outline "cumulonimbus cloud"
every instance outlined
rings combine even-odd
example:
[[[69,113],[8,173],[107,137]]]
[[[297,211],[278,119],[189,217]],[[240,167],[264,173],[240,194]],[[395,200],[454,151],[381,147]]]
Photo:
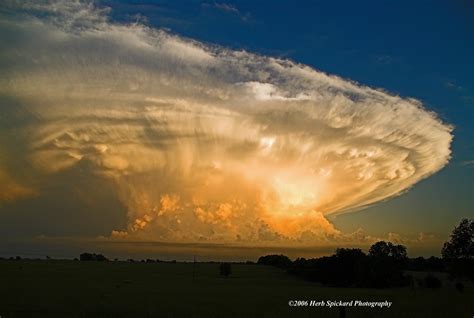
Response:
[[[1,139],[0,173],[10,183],[8,200],[37,192],[36,187],[58,172],[80,167],[84,173],[99,175],[113,183],[120,198],[128,209],[129,227],[112,231],[112,237],[129,237],[179,241],[314,241],[341,234],[324,217],[329,214],[348,212],[399,195],[421,180],[443,168],[449,160],[452,128],[439,120],[436,114],[425,109],[418,100],[391,95],[290,61],[206,45],[139,24],[115,24],[106,19],[108,10],[79,2],[49,2],[44,4],[7,2],[2,9],[0,23],[1,52],[0,63],[1,130],[9,139]],[[6,171],[28,167],[29,175],[15,179]]]

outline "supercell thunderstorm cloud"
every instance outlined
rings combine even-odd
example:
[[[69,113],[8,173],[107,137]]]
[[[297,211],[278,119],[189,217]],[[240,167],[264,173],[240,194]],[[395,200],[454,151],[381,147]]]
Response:
[[[443,123],[417,100],[392,95],[289,61],[200,43],[139,24],[118,24],[110,21],[107,8],[97,8],[90,4],[58,2],[46,4],[6,2],[0,12],[0,205],[14,205],[29,198],[41,196],[57,188],[46,186],[51,182],[62,182],[61,188],[77,187],[74,179],[55,178],[57,174],[77,170],[83,175],[92,175],[111,185],[117,198],[127,210],[127,225],[102,234],[113,239],[157,240],[175,242],[240,242],[244,243],[275,242],[313,243],[342,235],[326,218],[329,214],[349,212],[401,194],[418,182],[443,168],[450,160],[451,127]],[[34,213],[43,213],[39,206]]]

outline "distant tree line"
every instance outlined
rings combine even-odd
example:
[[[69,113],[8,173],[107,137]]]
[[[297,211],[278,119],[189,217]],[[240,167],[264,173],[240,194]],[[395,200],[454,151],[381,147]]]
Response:
[[[413,271],[417,271],[440,272],[445,272],[447,269],[445,263],[443,259],[439,257],[432,256],[428,258],[421,257],[413,258],[409,258],[407,261],[407,270]]]
[[[293,262],[287,257],[283,255],[269,255],[261,257],[258,261],[259,264],[270,265],[286,269],[289,273],[300,276],[308,280],[323,283],[321,284],[343,287],[353,286],[360,287],[380,287],[403,286],[409,284],[409,279],[404,273],[407,259],[405,246],[399,245],[395,245],[382,241],[372,245],[367,256],[361,249],[351,248],[337,248],[335,255],[312,259],[298,258]]]
[[[105,256],[101,254],[89,253],[84,253],[80,254],[80,261],[108,261],[108,260]]]
[[[352,286],[357,287],[372,287],[379,288],[403,286],[414,284],[414,279],[405,271],[425,271],[429,272],[442,271],[448,271],[452,278],[467,278],[474,281],[474,220],[463,219],[459,225],[454,229],[450,240],[444,244],[442,251],[443,258],[433,257],[426,258],[420,257],[411,259],[407,258],[407,250],[405,246],[383,241],[379,241],[371,246],[367,255],[361,249],[353,248],[338,248],[334,255],[311,259],[299,258],[292,262],[286,255],[267,255],[259,258],[258,264],[274,266],[287,270],[289,273],[300,276],[308,280],[328,285],[344,287]],[[439,287],[442,283],[434,276],[430,274],[425,279],[420,281],[419,285],[435,288]]]

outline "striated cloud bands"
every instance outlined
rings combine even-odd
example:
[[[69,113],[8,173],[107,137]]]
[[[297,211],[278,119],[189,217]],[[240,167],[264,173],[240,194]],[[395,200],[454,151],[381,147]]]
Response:
[[[173,241],[248,242],[317,242],[334,239],[343,235],[324,217],[329,214],[349,212],[401,194],[418,182],[443,168],[449,161],[452,128],[441,121],[417,100],[392,95],[290,61],[206,45],[139,24],[126,25],[109,22],[106,9],[99,9],[90,4],[62,1],[41,3],[7,2],[0,12],[1,65],[0,86],[2,133],[11,137],[8,141],[0,138],[2,156],[11,160],[0,161],[0,177],[7,182],[0,200],[20,200],[31,192],[38,196],[35,186],[48,183],[50,176],[69,169],[81,169],[82,173],[98,175],[112,183],[118,196],[128,210],[128,227],[111,231],[112,238],[145,239]],[[15,180],[7,171],[12,169],[11,158],[18,153],[31,177]],[[24,144],[20,149],[14,141]]]

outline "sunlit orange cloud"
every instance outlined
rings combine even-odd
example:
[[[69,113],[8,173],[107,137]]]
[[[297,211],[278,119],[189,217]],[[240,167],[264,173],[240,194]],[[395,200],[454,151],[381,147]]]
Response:
[[[2,65],[9,65],[0,76],[0,95],[22,106],[24,116],[34,116],[35,120],[18,122],[16,128],[28,142],[23,154],[29,160],[36,179],[46,184],[49,177],[69,169],[81,169],[81,173],[97,175],[115,185],[117,195],[128,210],[128,226],[110,232],[110,239],[156,240],[178,242],[239,242],[243,244],[270,242],[276,244],[306,244],[335,239],[343,235],[325,217],[330,214],[349,212],[401,194],[418,182],[443,168],[449,161],[452,128],[439,120],[435,114],[425,109],[420,101],[396,96],[333,76],[293,62],[210,46],[138,24],[122,25],[108,22],[105,11],[78,3],[59,2],[51,7],[26,2],[9,6],[22,14],[1,17],[2,27],[22,35],[21,39],[3,48]]]

